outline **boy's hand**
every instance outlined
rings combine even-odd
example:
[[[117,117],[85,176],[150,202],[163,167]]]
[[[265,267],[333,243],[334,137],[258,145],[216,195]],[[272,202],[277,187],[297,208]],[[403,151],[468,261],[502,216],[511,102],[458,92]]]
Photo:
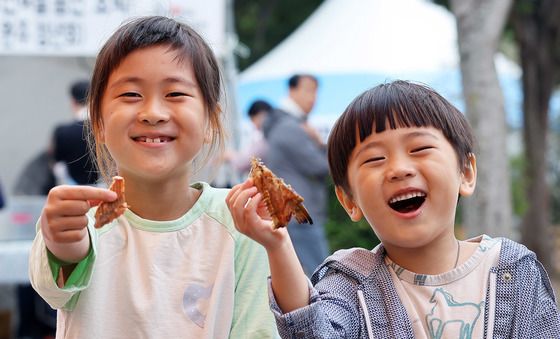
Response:
[[[227,196],[226,201],[235,223],[236,228],[241,232],[264,246],[267,252],[271,274],[271,283],[275,298],[282,311],[286,313],[305,306],[309,304],[309,292],[306,277],[297,256],[285,227],[275,229],[272,221],[262,199],[262,195],[258,192],[251,179],[247,179],[244,183],[234,186]]]
[[[117,197],[116,193],[106,189],[87,186],[63,186],[54,187],[48,194],[46,203],[43,209],[40,222],[41,231],[47,248],[60,260],[68,262],[77,262],[83,259],[88,253],[90,244],[87,228],[88,221],[86,214],[92,206],[94,206],[102,201],[113,201]]]
[[[275,229],[272,221],[264,203],[262,195],[253,184],[253,179],[248,179],[244,182],[233,187],[226,198],[226,202],[231,213],[236,227],[239,231],[259,243],[269,251],[281,246],[288,237],[286,228]]]

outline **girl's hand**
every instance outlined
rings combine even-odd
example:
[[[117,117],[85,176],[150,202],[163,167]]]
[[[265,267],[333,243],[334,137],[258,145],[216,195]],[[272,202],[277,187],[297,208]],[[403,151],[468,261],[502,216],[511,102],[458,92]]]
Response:
[[[87,186],[68,186],[65,185],[53,187],[48,194],[46,203],[42,211],[40,223],[41,231],[47,248],[60,260],[71,263],[80,261],[86,256],[89,250],[90,244],[87,228],[88,221],[86,214],[91,207],[103,201],[114,201],[117,197],[116,193],[106,189]]]
[[[274,229],[273,223],[268,212],[263,200],[262,194],[258,192],[251,179],[247,179],[244,183],[239,184],[233,187],[226,198],[226,203],[232,215],[237,230],[259,243],[268,250],[272,250],[281,246],[288,238],[288,234],[285,228]]]

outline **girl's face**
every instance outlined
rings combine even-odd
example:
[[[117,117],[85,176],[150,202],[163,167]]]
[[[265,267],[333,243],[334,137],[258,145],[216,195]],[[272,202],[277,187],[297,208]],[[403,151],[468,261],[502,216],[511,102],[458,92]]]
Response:
[[[459,194],[466,196],[472,194],[476,180],[476,166],[474,156],[470,160],[471,168],[460,172],[457,155],[452,146],[438,129],[430,127],[388,129],[380,133],[373,133],[355,147],[350,157],[347,173],[352,194],[351,198],[337,187],[337,195],[353,220],[357,221],[364,216],[387,249],[396,248],[417,248],[430,245],[435,241],[453,236],[456,207]]]
[[[188,173],[192,161],[202,148],[207,134],[206,108],[191,65],[188,61],[180,63],[176,60],[176,53],[164,45],[144,48],[130,53],[110,75],[101,105],[103,124],[103,140],[116,163],[119,173],[124,176],[132,176],[145,180],[158,181],[162,179]]]

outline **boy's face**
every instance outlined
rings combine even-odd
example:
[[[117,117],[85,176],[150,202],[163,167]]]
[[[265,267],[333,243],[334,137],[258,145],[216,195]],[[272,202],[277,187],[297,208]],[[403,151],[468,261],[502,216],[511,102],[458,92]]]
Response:
[[[347,175],[351,191],[351,196],[337,188],[337,196],[354,222],[365,217],[387,249],[391,247],[408,248],[416,248],[429,245],[436,239],[453,233],[456,207],[459,194],[469,196],[474,190],[476,179],[476,167],[474,155],[470,158],[469,168],[460,171],[455,150],[439,130],[431,127],[387,129],[379,134],[373,133],[362,142],[358,143],[351,155],[347,170]]]

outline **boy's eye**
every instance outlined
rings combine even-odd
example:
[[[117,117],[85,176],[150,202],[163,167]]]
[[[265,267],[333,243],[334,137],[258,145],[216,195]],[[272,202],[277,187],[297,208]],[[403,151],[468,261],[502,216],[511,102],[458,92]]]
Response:
[[[431,146],[425,145],[427,146],[423,146],[412,149],[411,153],[415,153],[423,151],[434,148],[435,147]]]
[[[385,159],[385,157],[371,157],[373,158],[369,158],[364,161],[364,164],[369,163],[375,163],[381,161]]]

